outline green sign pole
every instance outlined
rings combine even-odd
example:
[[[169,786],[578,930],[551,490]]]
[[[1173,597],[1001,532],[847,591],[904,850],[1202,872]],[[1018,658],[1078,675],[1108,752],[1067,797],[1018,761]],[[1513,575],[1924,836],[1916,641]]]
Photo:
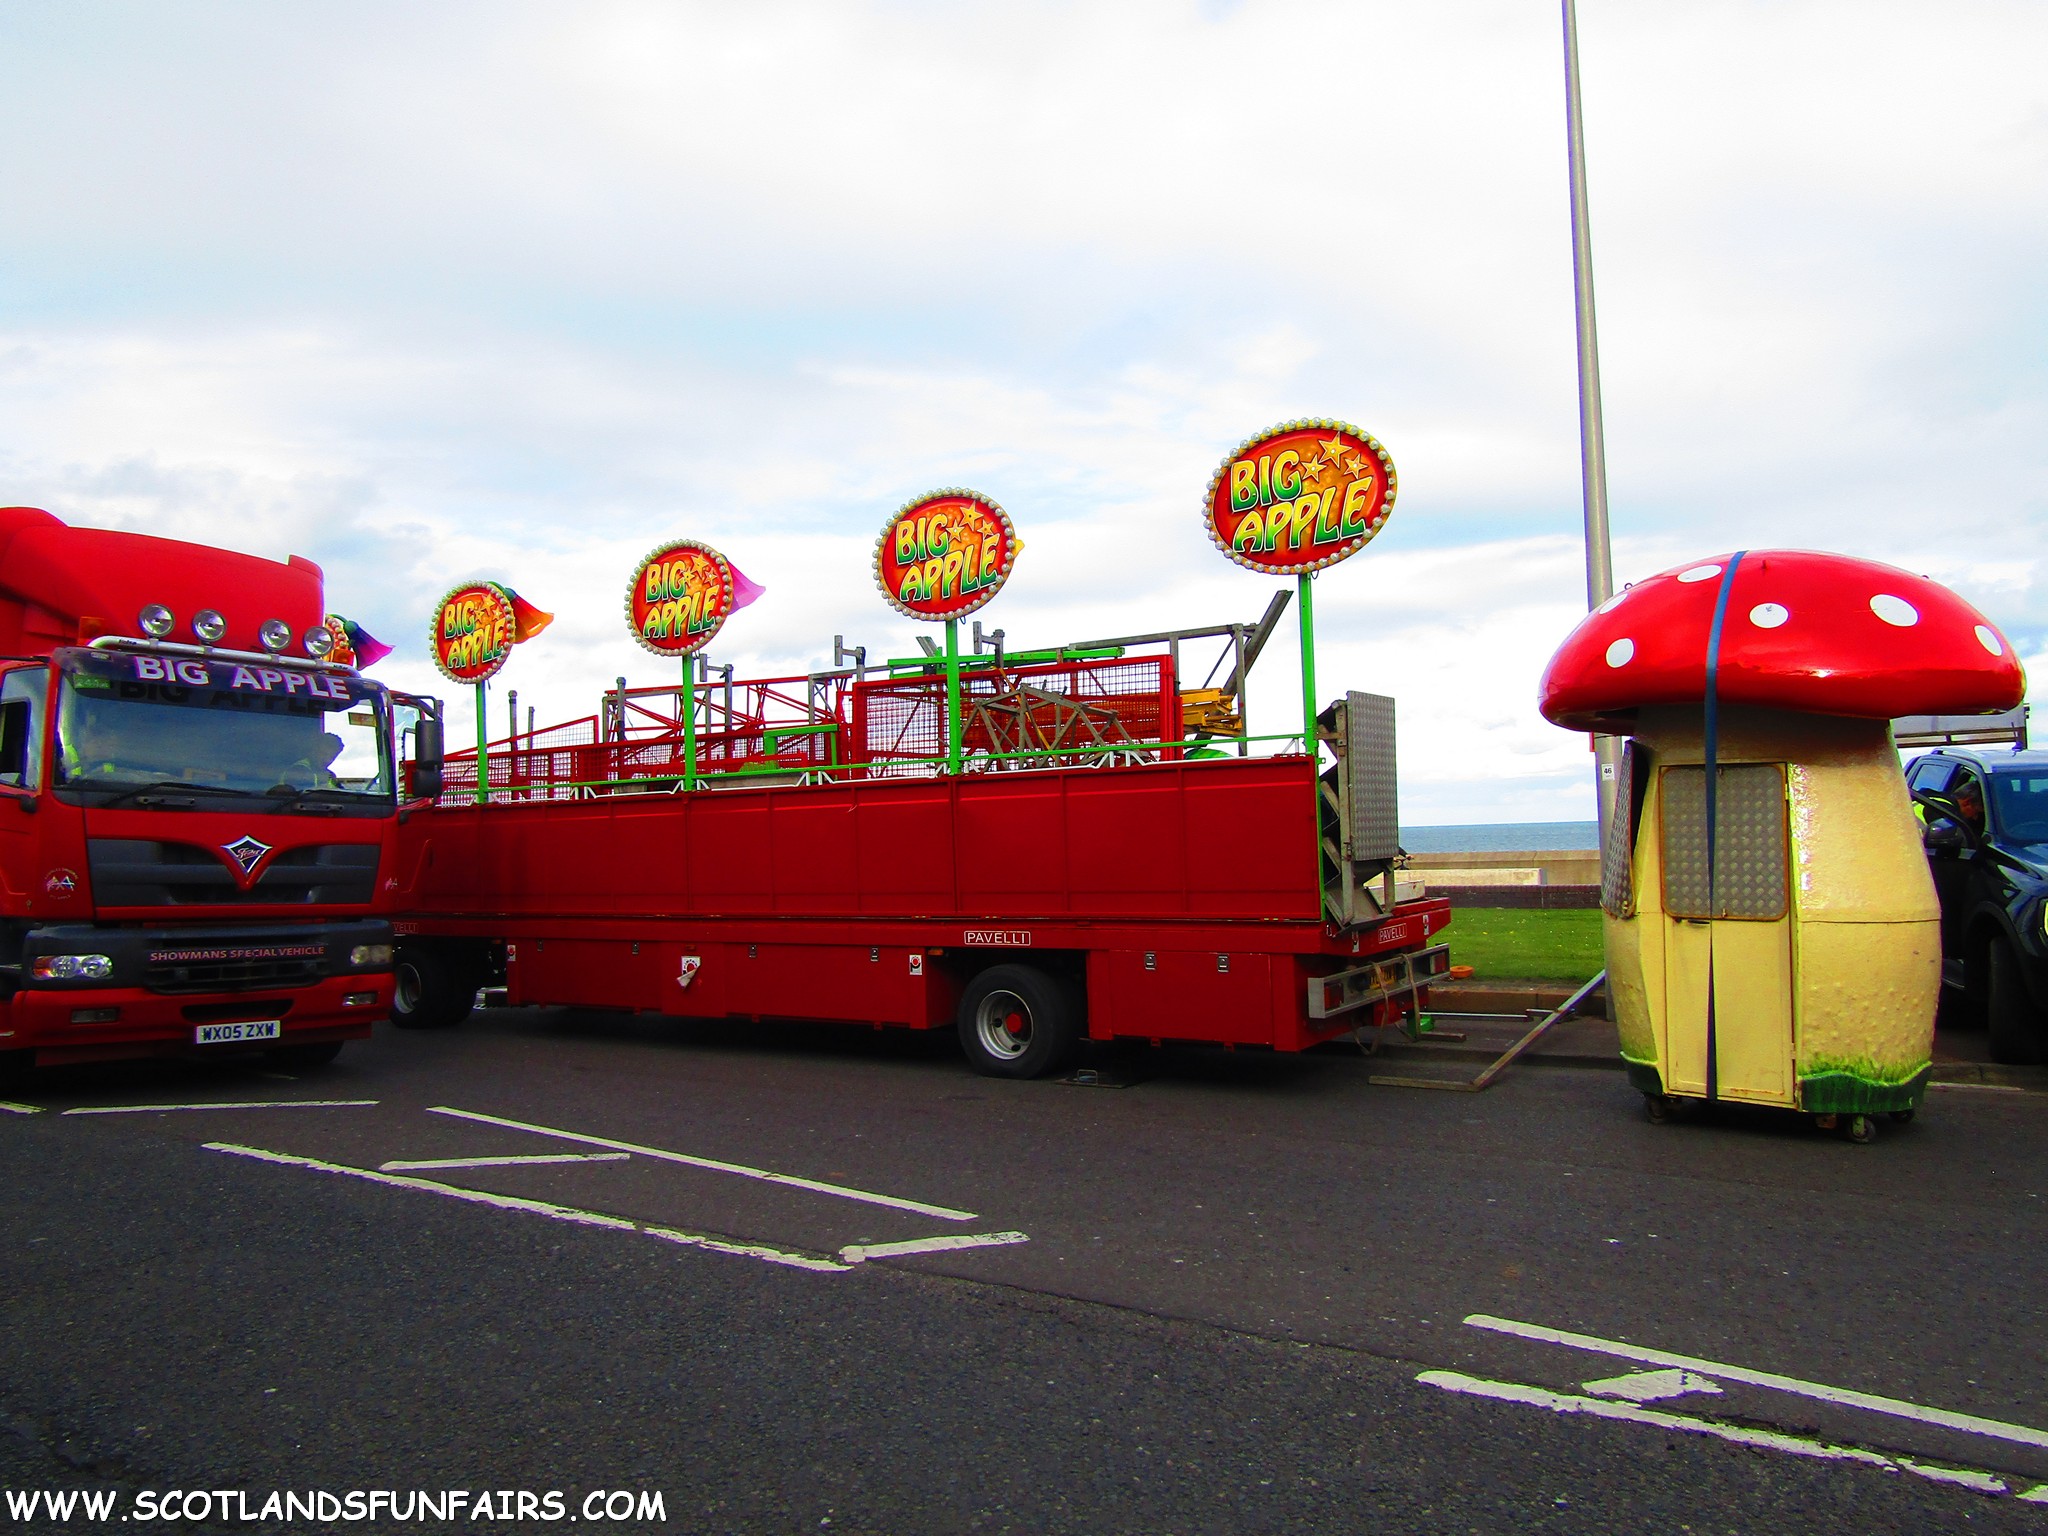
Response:
[[[947,759],[948,773],[957,775],[961,771],[962,747],[960,683],[957,619],[947,618],[945,625]]]
[[[1304,713],[1303,747],[1311,762],[1311,788],[1314,800],[1311,823],[1316,848],[1315,864],[1318,916],[1324,916],[1326,909],[1319,754],[1316,737],[1317,695],[1315,676],[1315,651],[1311,575],[1304,573],[1298,576],[1298,600],[1301,647],[1301,669]]]
[[[1318,712],[1315,672],[1315,641],[1311,576],[1305,573],[1298,576],[1298,600],[1301,646],[1301,670],[1304,712],[1303,748],[1313,759],[1316,755],[1315,738],[1316,717]]]
[[[488,801],[488,764],[486,704],[486,682],[480,680],[475,686],[475,706],[477,741],[477,779],[475,799],[479,805]]]
[[[694,654],[683,658],[683,684],[682,693],[685,758],[684,784],[686,791],[693,791],[697,786],[697,703],[694,675],[696,658]]]

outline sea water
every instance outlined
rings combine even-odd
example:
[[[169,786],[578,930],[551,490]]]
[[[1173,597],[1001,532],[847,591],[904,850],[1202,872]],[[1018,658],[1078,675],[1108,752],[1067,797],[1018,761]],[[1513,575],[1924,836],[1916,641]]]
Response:
[[[1401,827],[1400,844],[1410,854],[1424,853],[1598,850],[1598,823],[1590,820],[1518,823]]]

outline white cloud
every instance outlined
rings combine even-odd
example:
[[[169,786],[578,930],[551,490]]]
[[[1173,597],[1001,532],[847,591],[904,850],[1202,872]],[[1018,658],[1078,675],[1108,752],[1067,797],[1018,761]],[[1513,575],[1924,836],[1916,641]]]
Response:
[[[1234,441],[1293,415],[1348,415],[1390,445],[1402,499],[1379,545],[1318,582],[1324,692],[1350,684],[1400,696],[1408,801],[1442,820],[1585,814],[1584,744],[1534,716],[1534,677],[1584,602],[1556,13],[1503,0],[1431,4],[932,4],[871,4],[77,7],[10,14],[0,55],[0,131],[26,150],[0,164],[14,302],[0,352],[0,495],[69,517],[321,559],[335,604],[404,648],[392,676],[429,687],[419,639],[430,600],[458,578],[499,575],[563,617],[505,676],[546,715],[581,712],[616,672],[654,680],[618,622],[619,590],[641,552],[674,532],[712,539],[771,590],[716,649],[745,665],[794,670],[826,659],[834,631],[901,655],[913,639],[867,583],[867,540],[893,505],[936,484],[970,482],[1008,505],[1028,544],[1015,581],[983,618],[1025,643],[1256,616],[1271,586],[1222,563],[1194,522],[1206,476]],[[1581,7],[1618,572],[1626,578],[1728,547],[1833,546],[1951,580],[2035,653],[2048,635],[2047,407],[2037,278],[2048,243],[2048,13],[2026,4],[1808,3]],[[1261,727],[1286,729],[1296,684],[1284,635],[1253,679]]]

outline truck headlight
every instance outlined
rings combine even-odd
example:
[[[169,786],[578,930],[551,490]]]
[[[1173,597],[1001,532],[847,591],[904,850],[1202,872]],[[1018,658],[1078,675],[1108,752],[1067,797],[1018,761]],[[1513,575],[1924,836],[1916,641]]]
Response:
[[[104,980],[111,977],[113,968],[110,957],[96,954],[78,955],[54,955],[37,957],[32,964],[31,973],[36,980]]]
[[[387,943],[357,945],[352,948],[349,955],[350,963],[357,967],[388,967],[392,961],[393,947]]]

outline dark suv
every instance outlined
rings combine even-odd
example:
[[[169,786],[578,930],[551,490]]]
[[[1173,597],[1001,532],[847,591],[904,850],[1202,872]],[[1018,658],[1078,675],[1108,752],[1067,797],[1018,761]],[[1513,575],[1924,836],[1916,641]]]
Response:
[[[1992,1060],[2010,1064],[2035,1064],[2048,1057],[2048,825],[2048,751],[1983,752],[1946,747],[1913,760],[1905,774],[1924,823],[1923,835],[1941,908],[1944,1016],[1985,1023]]]

